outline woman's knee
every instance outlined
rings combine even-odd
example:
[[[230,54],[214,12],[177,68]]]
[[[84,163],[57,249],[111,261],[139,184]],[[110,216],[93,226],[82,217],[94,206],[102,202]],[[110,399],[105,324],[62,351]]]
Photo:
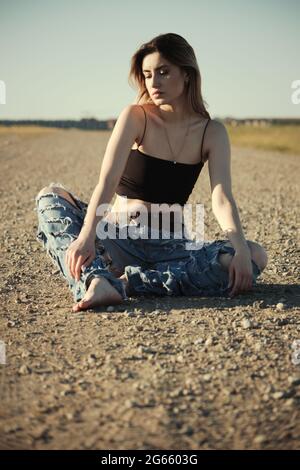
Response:
[[[248,240],[247,241],[247,242],[251,252],[251,256],[253,260],[257,265],[259,267],[260,271],[263,271],[267,265],[268,261],[268,256],[266,251],[263,246],[255,242]]]
[[[74,201],[69,193],[62,187],[55,185],[50,184],[49,186],[44,186],[46,187],[42,188],[40,192],[38,193],[37,198],[38,199],[39,197],[48,193],[54,193],[59,195],[63,197],[76,207],[77,207]]]
[[[252,259],[257,265],[261,272],[262,271],[263,271],[267,265],[268,261],[268,258],[266,250],[259,244],[250,240],[246,240],[250,250]],[[224,254],[220,254],[220,262],[227,270],[231,262],[232,257],[233,256],[228,253]],[[227,242],[224,246],[232,246],[231,242]]]

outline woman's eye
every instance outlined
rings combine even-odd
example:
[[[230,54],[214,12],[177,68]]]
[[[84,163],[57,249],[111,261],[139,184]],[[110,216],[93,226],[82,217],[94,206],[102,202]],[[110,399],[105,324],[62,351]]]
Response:
[[[167,71],[160,71],[160,75],[164,75],[167,74]],[[145,79],[151,78],[151,76],[145,76]]]

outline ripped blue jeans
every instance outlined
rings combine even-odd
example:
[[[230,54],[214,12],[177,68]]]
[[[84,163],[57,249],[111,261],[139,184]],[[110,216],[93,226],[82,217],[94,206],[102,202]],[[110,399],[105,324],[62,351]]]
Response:
[[[110,225],[117,237],[97,237],[95,242],[96,256],[90,265],[82,270],[79,281],[75,280],[70,274],[65,262],[65,253],[70,243],[78,237],[86,214],[88,204],[72,193],[59,183],[50,183],[50,186],[60,186],[68,192],[76,205],[71,204],[68,200],[54,192],[38,195],[35,200],[38,219],[37,240],[42,243],[48,254],[68,283],[76,302],[83,298],[90,282],[93,277],[104,276],[120,294],[124,301],[128,299],[123,282],[117,277],[125,272],[128,280],[128,289],[130,295],[183,296],[228,296],[229,292],[228,286],[229,278],[228,270],[221,265],[219,258],[220,253],[229,253],[234,256],[235,251],[232,246],[226,246],[227,240],[205,241],[200,249],[186,249],[187,243],[193,241],[184,235],[178,239],[171,235],[168,239],[162,238],[160,229],[157,238],[149,238],[138,237],[141,230],[138,226],[132,228],[132,223],[121,225],[107,221],[104,216],[101,222],[104,231]],[[253,285],[261,272],[256,264],[252,259],[253,277]],[[136,234],[132,239],[130,235],[124,239],[124,231],[129,228]]]

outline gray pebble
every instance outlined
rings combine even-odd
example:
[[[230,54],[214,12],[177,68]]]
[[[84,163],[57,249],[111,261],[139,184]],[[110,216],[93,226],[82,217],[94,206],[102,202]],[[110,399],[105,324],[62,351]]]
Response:
[[[242,322],[242,326],[244,329],[248,329],[252,328],[253,324],[252,323],[249,319],[243,319]]]

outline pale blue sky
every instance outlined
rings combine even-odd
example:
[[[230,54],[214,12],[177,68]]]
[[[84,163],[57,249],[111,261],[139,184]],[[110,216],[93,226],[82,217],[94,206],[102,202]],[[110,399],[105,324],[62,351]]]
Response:
[[[0,119],[80,119],[86,117],[105,119],[118,116],[123,107],[134,101],[136,93],[127,83],[131,56],[141,44],[162,33],[174,32],[185,37],[195,50],[202,77],[202,92],[212,117],[300,117],[300,105],[292,104],[291,97],[292,92],[291,83],[300,78],[300,0],[177,0],[152,0],[148,2],[133,0],[0,0],[0,79],[6,83],[6,104],[0,104]]]

